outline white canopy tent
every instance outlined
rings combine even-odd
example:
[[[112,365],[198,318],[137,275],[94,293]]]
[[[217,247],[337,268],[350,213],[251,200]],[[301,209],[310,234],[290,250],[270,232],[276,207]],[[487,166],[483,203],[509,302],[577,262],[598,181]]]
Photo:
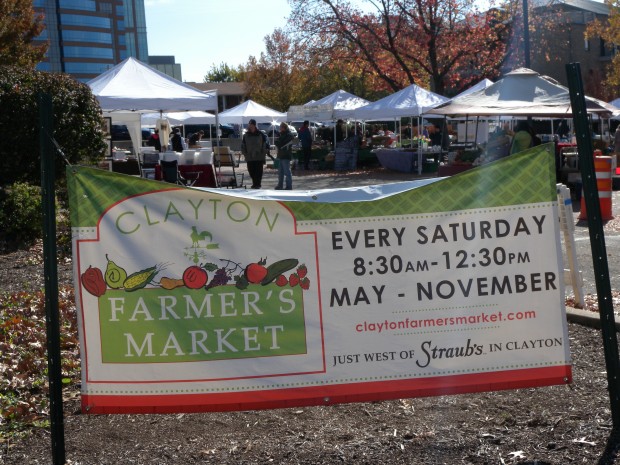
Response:
[[[571,117],[570,96],[567,88],[560,85],[552,79],[527,68],[520,68],[507,74],[495,83],[484,89],[453,99],[427,112],[431,114],[455,116],[545,116],[566,117]],[[602,116],[609,116],[612,112],[612,107],[605,103],[586,96],[587,111],[592,114],[598,114]]]
[[[414,84],[413,84],[397,92],[377,101],[356,109],[353,113],[355,119],[362,120],[384,120],[403,117],[417,117],[422,115],[431,109],[449,100],[448,98],[442,96],[426,90]]]
[[[165,140],[165,133],[169,126],[161,116],[164,112],[194,110],[217,110],[217,92],[202,92],[167,75],[141,62],[133,57],[130,57],[87,83],[99,102],[105,116],[111,117],[113,122],[118,122],[126,125],[130,133],[133,145],[136,150],[141,144],[141,114],[145,113],[156,112],[160,114],[160,137]]]
[[[224,123],[246,125],[250,119],[254,119],[258,122],[265,123],[270,123],[275,121],[280,122],[286,121],[287,113],[282,113],[257,103],[251,100],[247,100],[240,104],[219,114],[219,120]]]
[[[428,110],[450,99],[422,88],[413,83],[411,85],[379,100],[354,110],[353,115],[356,120],[371,121],[394,119],[396,125],[396,120],[405,117],[411,118],[415,117],[419,118]],[[419,150],[418,159],[418,172],[421,173],[422,166],[421,159],[421,153]],[[397,127],[398,134],[403,133]]]
[[[346,119],[352,117],[354,110],[370,103],[369,101],[341,89],[311,103],[304,105],[310,107],[324,105],[330,105],[332,109],[332,117],[329,119]]]

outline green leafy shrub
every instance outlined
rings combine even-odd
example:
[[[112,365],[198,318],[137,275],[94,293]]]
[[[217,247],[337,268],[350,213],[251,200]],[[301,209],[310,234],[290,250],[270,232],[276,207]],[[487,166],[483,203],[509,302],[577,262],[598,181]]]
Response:
[[[93,164],[104,157],[106,148],[102,128],[102,115],[100,107],[90,88],[86,85],[65,74],[40,72],[25,68],[0,65],[0,141],[0,187],[9,185],[15,182],[28,182],[39,185],[41,173],[39,130],[39,110],[38,97],[40,92],[50,94],[52,98],[53,131],[51,135],[57,142],[70,164]],[[65,177],[66,162],[55,152],[56,161],[55,166],[56,178],[60,180]]]
[[[0,190],[0,239],[7,244],[14,246],[30,245],[38,239],[42,237],[42,213],[41,188],[27,183],[18,182],[6,188]]]

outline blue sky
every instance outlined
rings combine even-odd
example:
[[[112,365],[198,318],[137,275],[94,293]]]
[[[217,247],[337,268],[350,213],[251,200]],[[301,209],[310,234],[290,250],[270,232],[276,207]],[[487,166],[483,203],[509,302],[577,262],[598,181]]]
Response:
[[[264,37],[272,33],[275,28],[285,26],[290,10],[287,0],[236,0],[232,1],[214,0],[145,0],[148,46],[150,55],[174,55],[177,63],[181,64],[183,81],[202,82],[204,75],[215,65],[222,63],[235,66],[246,63],[250,55],[259,56],[264,50]]]

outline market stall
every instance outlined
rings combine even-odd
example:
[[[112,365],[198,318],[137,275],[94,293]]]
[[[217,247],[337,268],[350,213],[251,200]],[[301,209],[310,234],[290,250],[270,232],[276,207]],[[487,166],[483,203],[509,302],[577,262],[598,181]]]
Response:
[[[568,89],[560,85],[552,79],[527,68],[519,68],[507,74],[495,83],[485,88],[451,100],[428,111],[428,113],[453,118],[476,118],[470,125],[474,126],[482,119],[491,122],[488,127],[491,132],[487,141],[481,144],[478,140],[469,148],[451,146],[449,156],[445,163],[448,168],[440,168],[439,173],[454,173],[481,164],[490,162],[509,154],[493,137],[501,135],[502,123],[505,119],[544,118],[571,118],[570,96]],[[602,118],[610,116],[614,108],[604,102],[586,96],[587,111],[591,115]],[[552,140],[553,135],[547,135],[546,139]]]

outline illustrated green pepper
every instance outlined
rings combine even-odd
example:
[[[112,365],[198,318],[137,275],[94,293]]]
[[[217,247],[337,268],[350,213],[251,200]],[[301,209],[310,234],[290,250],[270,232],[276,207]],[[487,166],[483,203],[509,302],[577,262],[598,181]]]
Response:
[[[107,288],[103,275],[102,271],[98,268],[94,268],[91,265],[81,276],[82,284],[87,291],[91,294],[97,297],[101,296],[105,293]]]

